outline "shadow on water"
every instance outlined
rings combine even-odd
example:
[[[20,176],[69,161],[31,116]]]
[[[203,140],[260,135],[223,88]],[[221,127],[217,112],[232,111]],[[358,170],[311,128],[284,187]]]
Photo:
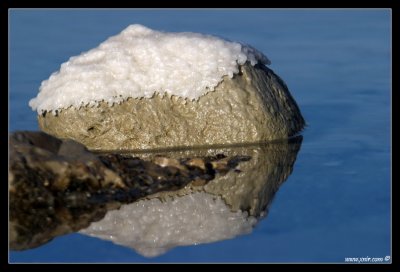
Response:
[[[124,153],[124,157],[110,157],[106,154],[95,154],[111,169],[121,168],[120,160],[124,162],[124,170],[119,174],[130,187],[134,189],[110,192],[104,189],[95,193],[86,191],[89,188],[67,188],[62,191],[45,191],[54,200],[45,202],[31,201],[23,194],[10,193],[10,250],[26,250],[40,246],[59,236],[78,231],[83,234],[106,240],[110,240],[114,243],[131,248],[143,256],[150,257],[158,256],[177,246],[207,243],[233,238],[239,235],[251,233],[255,225],[268,214],[268,210],[275,194],[292,172],[302,141],[302,135],[287,140],[261,144],[238,146],[224,146],[203,148]],[[65,204],[66,194],[70,200],[74,190],[78,190],[80,195],[91,196],[82,199],[73,205]],[[138,165],[144,165],[143,169],[137,172]],[[158,185],[147,187],[146,182]],[[132,191],[137,193],[132,198]],[[135,179],[128,176],[135,175]]]

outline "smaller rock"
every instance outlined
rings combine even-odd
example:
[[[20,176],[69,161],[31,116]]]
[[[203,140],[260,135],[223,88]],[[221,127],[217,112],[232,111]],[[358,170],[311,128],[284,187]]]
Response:
[[[194,186],[201,186],[213,179],[219,170],[213,169],[209,161],[219,159],[209,157],[176,159],[159,156],[155,158],[156,163],[127,155],[113,154],[102,154],[96,155],[88,151],[85,146],[72,140],[60,140],[42,132],[30,132],[24,131],[12,133],[9,137],[10,149],[9,170],[10,219],[10,248],[14,250],[22,250],[39,246],[57,236],[80,230],[88,226],[91,222],[99,220],[105,215],[108,210],[119,208],[122,203],[130,203],[159,192],[177,190],[182,188],[192,182]],[[196,165],[188,165],[182,162],[197,162]]]
[[[204,170],[206,169],[205,163],[204,160],[203,160],[199,158],[193,158],[186,162],[186,165],[198,167]]]

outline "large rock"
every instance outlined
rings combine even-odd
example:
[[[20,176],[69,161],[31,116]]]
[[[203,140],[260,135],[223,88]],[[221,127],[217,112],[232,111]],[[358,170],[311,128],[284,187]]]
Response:
[[[98,107],[82,107],[78,110],[73,107],[63,110],[55,115],[49,112],[40,114],[38,118],[40,127],[45,132],[60,138],[70,138],[82,143],[90,149],[101,150],[134,149],[161,148],[177,146],[190,146],[256,142],[261,141],[287,138],[294,135],[303,129],[305,123],[296,103],[290,94],[285,84],[272,70],[261,64],[253,66],[248,63],[240,67],[240,72],[231,79],[225,76],[223,81],[212,91],[194,101],[173,96],[155,94],[152,98],[131,98],[121,103],[110,106],[102,101]]]

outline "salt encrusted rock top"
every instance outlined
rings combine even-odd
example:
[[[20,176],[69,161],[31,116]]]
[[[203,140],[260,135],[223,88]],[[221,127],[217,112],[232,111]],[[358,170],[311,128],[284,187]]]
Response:
[[[254,65],[258,63],[269,64],[268,58],[251,46],[225,40],[213,36],[187,32],[177,33],[169,33],[156,31],[140,25],[136,24],[129,26],[119,34],[108,39],[97,47],[72,58],[61,65],[60,71],[53,73],[48,80],[42,82],[38,96],[30,101],[29,105],[38,112],[60,110],[72,106],[76,108],[87,105],[94,106],[100,101],[105,101],[111,104],[119,103],[128,98],[151,98],[155,92],[187,98],[192,100],[196,99],[210,91],[226,76],[232,77],[239,72],[239,65],[243,65],[247,61]]]

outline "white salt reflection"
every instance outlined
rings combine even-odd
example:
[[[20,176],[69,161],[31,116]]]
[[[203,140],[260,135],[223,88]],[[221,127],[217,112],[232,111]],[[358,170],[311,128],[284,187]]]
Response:
[[[256,218],[243,211],[232,212],[221,198],[204,192],[199,192],[188,195],[167,200],[163,202],[158,199],[144,200],[123,206],[118,210],[109,211],[103,219],[97,222],[93,222],[89,228],[79,231],[84,234],[111,241],[118,244],[132,248],[142,255],[152,257],[160,255],[177,246],[206,243],[233,238],[238,235],[250,233],[257,222]]]

